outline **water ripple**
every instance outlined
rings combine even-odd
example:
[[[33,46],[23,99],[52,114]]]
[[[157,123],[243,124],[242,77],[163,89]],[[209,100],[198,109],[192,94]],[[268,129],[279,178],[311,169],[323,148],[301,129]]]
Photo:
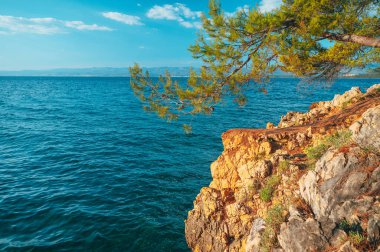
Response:
[[[318,89],[310,95],[296,93],[297,79],[277,79],[272,84],[268,95],[255,93],[249,94],[250,103],[245,107],[227,106],[222,109],[218,107],[212,117],[200,117],[193,121],[194,135],[183,135],[181,122],[168,125],[151,114],[145,113],[130,91],[128,78],[0,78],[0,195],[0,250],[15,251],[188,251],[184,236],[184,220],[200,187],[209,185],[210,179],[209,165],[222,151],[220,135],[227,129],[237,127],[264,127],[267,121],[278,122],[279,116],[290,110],[305,111],[312,101],[332,99],[333,94],[342,92],[354,85],[366,88],[380,80],[341,80],[330,90]]]

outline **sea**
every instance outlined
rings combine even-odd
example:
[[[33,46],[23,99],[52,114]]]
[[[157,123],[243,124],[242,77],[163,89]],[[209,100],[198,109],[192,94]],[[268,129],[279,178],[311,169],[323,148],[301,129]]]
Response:
[[[0,251],[155,251],[188,251],[184,231],[184,222],[196,196],[202,187],[208,186],[211,180],[209,165],[223,152],[221,134],[231,128],[264,128],[267,122],[278,123],[281,116],[290,111],[306,111],[312,102],[332,99],[335,94],[344,92],[357,85],[363,90],[376,83],[380,83],[380,79],[340,79],[328,86],[303,84],[298,79],[286,78],[273,79],[266,86],[267,92],[258,92],[259,86],[254,85],[247,91],[248,103],[243,107],[236,106],[229,97],[209,116],[201,115],[169,123],[143,110],[142,105],[133,94],[127,78],[43,77],[0,77]],[[182,127],[183,123],[192,124],[192,134],[185,134]],[[187,79],[179,77],[178,82],[184,83]]]

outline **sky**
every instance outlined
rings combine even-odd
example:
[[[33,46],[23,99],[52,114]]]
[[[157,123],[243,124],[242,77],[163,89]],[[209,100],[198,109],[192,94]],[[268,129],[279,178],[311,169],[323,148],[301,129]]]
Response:
[[[167,0],[72,0],[0,0],[0,70],[37,70],[61,68],[118,67],[128,67],[135,63],[148,67],[166,67],[198,66],[199,62],[195,61],[187,49],[195,41],[200,25],[200,13],[208,11],[208,0],[179,0],[175,1]],[[282,0],[221,0],[222,8],[227,12],[233,13],[240,8],[259,8],[263,11],[269,11],[279,6]]]

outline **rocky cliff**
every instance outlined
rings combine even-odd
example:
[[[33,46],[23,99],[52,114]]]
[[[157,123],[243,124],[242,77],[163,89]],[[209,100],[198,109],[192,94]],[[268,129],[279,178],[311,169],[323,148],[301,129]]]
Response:
[[[282,117],[278,127],[268,122],[267,129],[234,129],[222,134],[224,151],[211,166],[212,181],[208,187],[202,188],[194,203],[194,209],[189,212],[186,223],[186,239],[189,246],[193,251],[238,251],[242,252],[255,251],[380,251],[380,109],[380,83],[370,88],[363,94],[359,88],[354,88],[342,95],[338,95],[331,101],[312,104],[308,113],[291,112]]]

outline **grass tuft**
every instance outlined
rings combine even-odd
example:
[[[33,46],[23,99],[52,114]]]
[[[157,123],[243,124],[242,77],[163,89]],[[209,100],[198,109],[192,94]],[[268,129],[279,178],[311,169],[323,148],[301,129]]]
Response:
[[[260,251],[270,252],[274,247],[278,246],[277,234],[281,224],[285,221],[285,216],[283,215],[284,209],[285,208],[281,205],[277,205],[269,209],[266,219],[265,217],[265,219],[266,227],[261,240],[260,246],[262,250]]]
[[[350,231],[349,234],[349,239],[351,243],[357,246],[361,244],[365,239],[364,235],[356,231]]]
[[[346,130],[342,131],[339,131],[335,133],[324,138],[318,143],[305,149],[305,153],[310,161],[309,163],[309,167],[313,167],[318,159],[322,157],[325,152],[331,147],[340,148],[349,143],[351,139],[352,134],[350,130]]]
[[[348,238],[351,243],[357,246],[361,244],[365,239],[365,237],[363,233],[363,230],[359,223],[350,224],[348,221],[344,220],[343,220],[338,224],[338,228],[344,231],[348,234]]]
[[[277,187],[281,181],[281,177],[278,175],[272,175],[272,176],[268,178],[264,186],[261,190],[259,195],[262,200],[266,202],[267,202],[271,201],[273,194]]]
[[[278,167],[278,174],[281,174],[285,172],[289,168],[290,164],[288,160],[282,160],[284,161],[280,161]]]

